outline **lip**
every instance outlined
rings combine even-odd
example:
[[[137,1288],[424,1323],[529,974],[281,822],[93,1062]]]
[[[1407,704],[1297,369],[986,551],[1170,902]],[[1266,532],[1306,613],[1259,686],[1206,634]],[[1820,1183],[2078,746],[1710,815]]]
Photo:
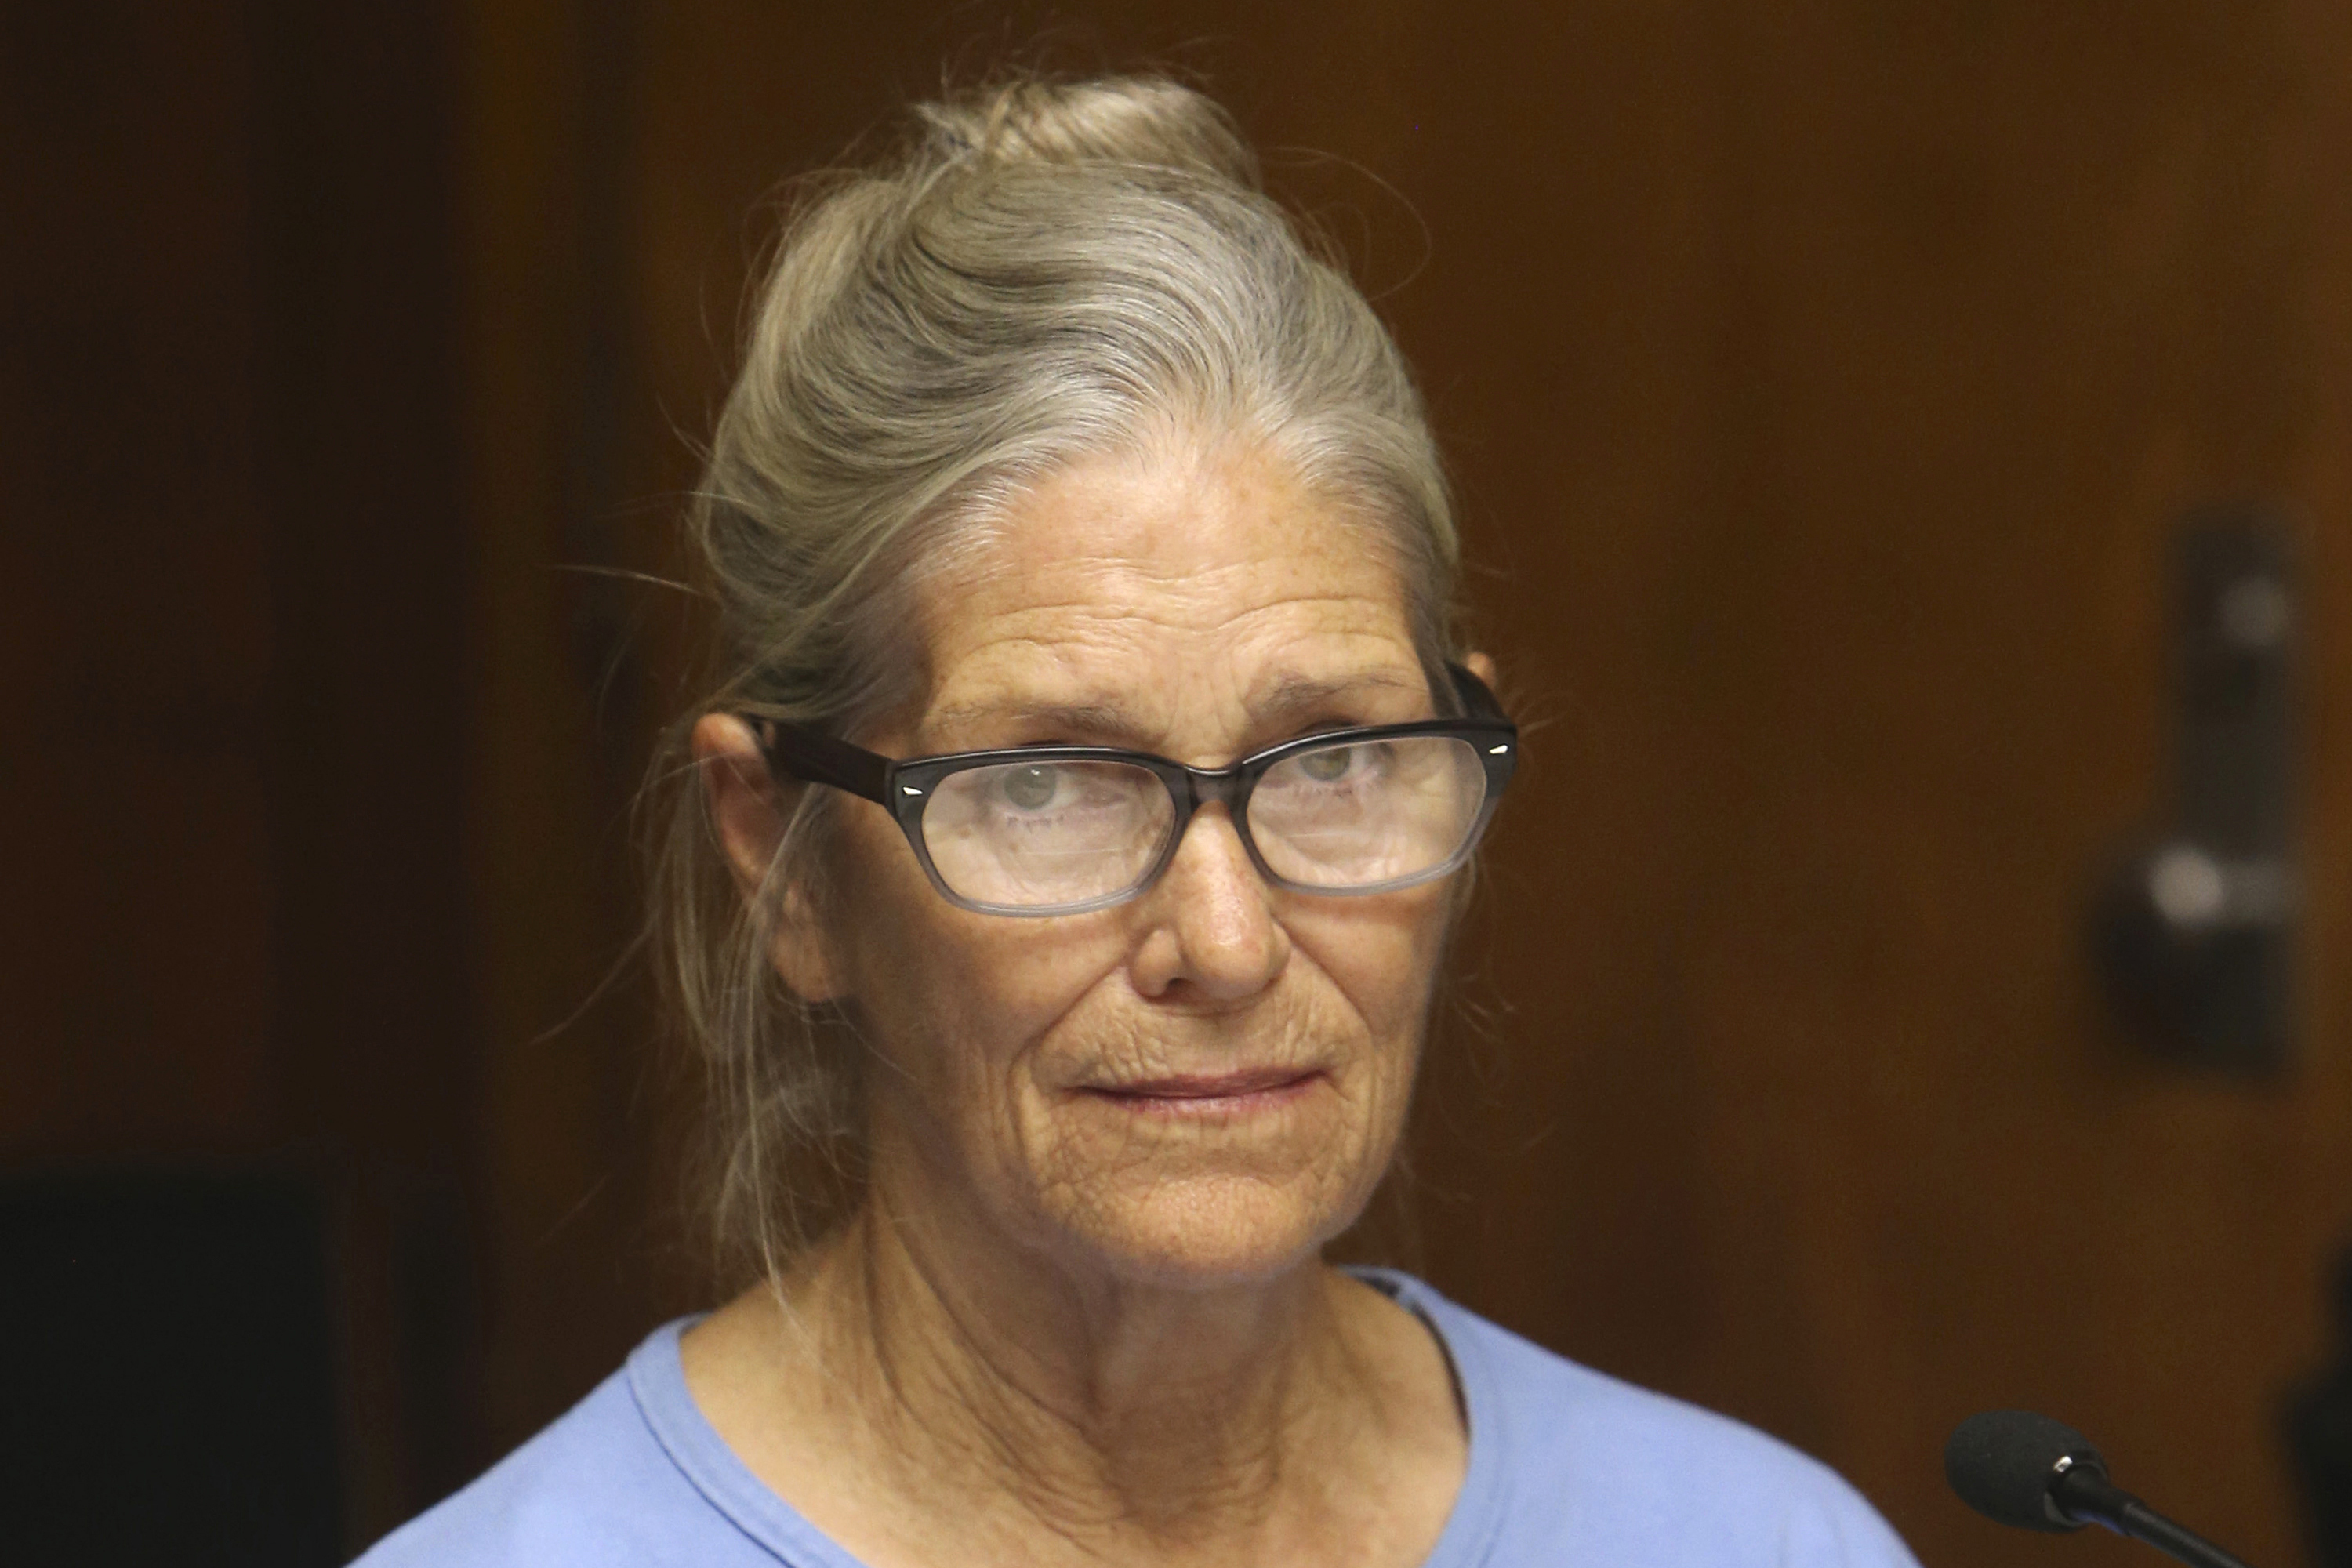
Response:
[[[1307,1092],[1326,1076],[1320,1069],[1286,1068],[1245,1070],[1213,1075],[1172,1075],[1122,1084],[1087,1087],[1081,1093],[1137,1112],[1167,1115],[1229,1115],[1272,1109],[1290,1103]]]

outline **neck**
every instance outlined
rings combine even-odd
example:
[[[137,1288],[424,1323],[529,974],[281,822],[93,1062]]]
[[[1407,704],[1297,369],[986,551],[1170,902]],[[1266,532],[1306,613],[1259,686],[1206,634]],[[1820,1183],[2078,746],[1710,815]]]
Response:
[[[1078,1269],[955,1213],[954,1201],[927,1190],[909,1200],[886,1177],[873,1183],[865,1210],[778,1289],[752,1290],[689,1332],[682,1346],[689,1390],[725,1441],[817,1526],[876,1568],[943,1563],[1205,1564],[1367,1565],[1420,1563],[1434,1542],[1465,1469],[1467,1447],[1443,1353],[1424,1328],[1370,1289],[1309,1260],[1266,1277],[1208,1288],[1129,1280]]]
[[[856,1394],[877,1447],[932,1489],[953,1477],[982,1509],[1014,1502],[1061,1535],[1150,1536],[1170,1546],[1252,1535],[1276,1525],[1288,1489],[1336,1407],[1354,1410],[1378,1385],[1351,1336],[1342,1293],[1360,1289],[1310,1262],[1272,1279],[1200,1289],[1084,1279],[997,1246],[959,1247],[949,1231],[903,1219],[882,1190],[793,1291],[824,1362]]]

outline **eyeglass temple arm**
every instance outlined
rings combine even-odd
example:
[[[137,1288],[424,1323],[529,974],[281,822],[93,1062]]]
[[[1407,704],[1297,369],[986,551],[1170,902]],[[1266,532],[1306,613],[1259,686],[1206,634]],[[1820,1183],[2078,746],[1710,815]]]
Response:
[[[1461,664],[1448,663],[1445,668],[1470,717],[1482,719],[1508,720],[1491,689],[1475,673]]]
[[[885,757],[803,725],[763,719],[755,725],[772,769],[780,771],[803,783],[827,784],[880,804],[887,805],[890,762]]]

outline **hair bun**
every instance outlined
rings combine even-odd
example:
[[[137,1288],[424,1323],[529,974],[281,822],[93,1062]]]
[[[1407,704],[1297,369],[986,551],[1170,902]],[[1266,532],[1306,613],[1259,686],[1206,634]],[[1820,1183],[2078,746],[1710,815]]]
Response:
[[[1164,76],[1142,75],[1074,80],[1027,78],[956,93],[916,110],[927,132],[925,152],[941,163],[1102,163],[1191,172],[1253,189],[1259,187],[1257,161],[1225,110],[1211,98]]]

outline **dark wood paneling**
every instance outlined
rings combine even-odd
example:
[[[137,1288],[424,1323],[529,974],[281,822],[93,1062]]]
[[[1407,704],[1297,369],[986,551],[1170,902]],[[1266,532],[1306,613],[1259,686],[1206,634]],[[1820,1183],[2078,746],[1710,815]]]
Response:
[[[2318,1354],[2318,1264],[2352,1217],[2339,942],[2346,774],[2327,766],[2346,696],[2340,656],[2316,633],[2309,1066],[2290,1083],[2248,1089],[2148,1068],[2107,1033],[2080,958],[2079,904],[2100,857],[2163,802],[2160,614],[2167,531],[2187,502],[2249,491],[2289,500],[2308,521],[2316,626],[2344,613],[2341,486],[2322,470],[2346,433],[2319,390],[2345,374],[2318,315],[2352,261],[2333,185],[2345,157],[2329,92],[2347,45],[2317,7],[2164,7],[2103,14],[1822,5],[1712,7],[1680,40],[1486,13],[1450,40],[1431,91],[1486,110],[1418,194],[1440,247],[1428,278],[1401,303],[1407,336],[1460,429],[1466,489],[1512,578],[1491,596],[1517,668],[1564,720],[1534,747],[1495,886],[1512,1084],[1482,1138],[1443,1138],[1438,1154],[1486,1223],[1435,1226],[1438,1276],[1544,1341],[1749,1417],[1834,1461],[1885,1506],[1932,1562],[1993,1561],[2014,1548],[1944,1498],[1935,1452],[1950,1422],[1985,1403],[2042,1403],[2095,1429],[2144,1484],[2259,1558],[2294,1555],[2271,1405],[2283,1380]],[[1498,172],[1501,147],[1544,150]]]
[[[370,1535],[556,1413],[696,1287],[669,1173],[680,1117],[634,979],[600,993],[635,918],[625,815],[649,731],[677,701],[688,614],[592,572],[667,570],[667,524],[728,371],[739,299],[780,177],[824,163],[894,104],[1046,28],[1066,64],[1160,58],[1207,72],[1270,149],[1275,177],[1342,232],[1424,374],[1461,482],[1481,617],[1537,730],[1469,946],[1486,1033],[1454,1030],[1433,1072],[1419,1158],[1428,1268],[1444,1289],[1565,1352],[1756,1420],[1844,1468],[1937,1563],[1998,1563],[2018,1547],[1944,1498],[1936,1451],[1950,1422],[1982,1404],[2039,1402],[2095,1431],[2136,1480],[2262,1562],[2294,1558],[2270,1402],[2319,1352],[2319,1260],[2352,1226],[2352,26],[2318,0],[2038,6],[1717,0],[1638,7],[803,6],[476,0],[446,9],[52,7],[0,22],[0,959],[13,1025],[0,1058],[0,1157],[15,1167],[189,1160],[311,1170],[340,1205],[356,1529]],[[2184,504],[2238,492],[2284,500],[2306,524],[2310,897],[2303,1068],[2275,1086],[2228,1085],[2145,1066],[2108,1030],[2079,959],[2079,903],[2100,858],[2162,805],[2161,599],[2167,529]]]
[[[251,113],[249,65],[236,16],[96,5],[35,18],[15,12],[0,32],[0,977],[14,1047],[0,1055],[0,1149],[79,1154],[215,1146],[254,1138],[269,1117],[270,889],[256,868],[266,854],[267,679],[272,645],[266,527],[257,499],[255,310],[249,269]]]
[[[0,1163],[12,1171],[164,1167],[275,1172],[318,1195],[338,1277],[351,1507],[337,1508],[364,1540],[457,1484],[486,1461],[469,1358],[478,1314],[466,1197],[478,1059],[462,844],[468,607],[459,492],[448,33],[436,8],[255,5],[11,7],[0,27],[0,107],[7,180],[0,197],[0,975],[9,1022],[0,1047]]]
[[[1210,70],[1268,145],[1323,148],[1372,173],[1276,157],[1277,173],[1347,232],[1427,379],[1461,479],[1485,618],[1540,731],[1499,845],[1477,997],[1507,1010],[1438,1069],[1421,1159],[1430,1264],[1441,1284],[1550,1345],[1758,1421],[1853,1474],[1935,1562],[1999,1562],[2013,1546],[1943,1494],[1942,1433],[1979,1405],[2041,1401],[2095,1428],[2148,1486],[2261,1558],[2294,1555],[2270,1402],[2318,1349],[2318,1262],[2352,1219],[2342,961],[2342,651],[2315,634],[2314,922],[2305,1069],[2272,1088],[2218,1084],[2145,1067],[2107,1030],[2080,958],[2080,900],[2108,848],[2162,804],[2161,600],[2167,531],[2181,506],[2220,494],[2278,496],[2307,517],[2315,626],[2344,603],[2340,314],[2352,261],[2339,196],[2347,155],[2326,86],[2352,63],[2352,42],[2317,5],[1952,8],[1826,4],[1352,11],[1349,15],[1087,6],[1064,58],[1165,57]],[[696,429],[721,387],[747,241],[740,220],[779,174],[819,163],[1008,13],[883,7],[848,18],[726,4],[640,19],[630,208],[634,331],[646,373],[630,482],[660,495],[691,475],[654,405]]]
[[[457,1487],[490,1457],[479,1418],[475,1206],[489,1201],[475,1176],[480,1040],[473,987],[474,906],[464,879],[465,763],[469,738],[468,517],[463,512],[454,148],[456,89],[449,16],[432,5],[385,10],[269,0],[251,13],[257,142],[254,282],[262,305],[256,350],[264,385],[259,430],[273,596],[270,879],[277,970],[271,1032],[278,1133],[291,1154],[322,1166],[337,1197],[346,1280],[346,1423],[353,1435],[352,1518],[362,1540]]]
[[[465,40],[465,330],[470,447],[466,464],[480,675],[470,694],[477,745],[468,760],[468,873],[478,896],[484,1051],[478,1067],[489,1310],[482,1414],[499,1448],[520,1441],[612,1369],[650,1324],[707,1302],[693,1237],[684,1230],[672,1129],[676,1066],[655,1050],[643,969],[623,962],[639,921],[631,816],[652,733],[678,697],[675,592],[646,584],[665,573],[676,489],[631,466],[637,452],[674,437],[667,413],[645,382],[627,292],[641,259],[627,181],[639,163],[636,6],[601,3],[474,5]]]

